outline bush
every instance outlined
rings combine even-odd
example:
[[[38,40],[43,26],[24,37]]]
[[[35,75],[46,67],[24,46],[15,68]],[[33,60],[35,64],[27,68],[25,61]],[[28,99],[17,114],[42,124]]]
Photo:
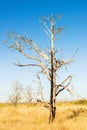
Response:
[[[80,99],[82,100],[78,100],[74,102],[75,104],[86,105],[87,105],[87,100],[85,99]]]

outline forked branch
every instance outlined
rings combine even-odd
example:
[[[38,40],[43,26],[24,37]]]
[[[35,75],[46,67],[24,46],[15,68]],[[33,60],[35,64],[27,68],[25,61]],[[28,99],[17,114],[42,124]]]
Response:
[[[40,48],[40,47],[37,46],[33,40],[28,37],[25,37],[16,33],[9,32],[7,35],[8,35],[8,38],[10,38],[10,42],[7,41],[5,42],[9,49],[10,48],[11,48],[19,52],[24,56],[29,59],[37,60],[41,58],[37,58],[30,55],[26,53],[26,50],[30,50],[29,49],[33,51],[40,57],[48,61],[49,62],[50,62],[50,58],[44,53],[42,51]]]
[[[61,91],[65,90],[69,92],[71,95],[71,92],[68,87],[70,85],[72,78],[71,74],[70,76],[69,76],[60,84],[56,86],[56,97]]]

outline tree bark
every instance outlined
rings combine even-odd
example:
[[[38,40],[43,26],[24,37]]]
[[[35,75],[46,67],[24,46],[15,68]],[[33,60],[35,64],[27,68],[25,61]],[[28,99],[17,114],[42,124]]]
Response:
[[[51,89],[50,102],[50,111],[49,122],[51,122],[55,119],[56,109],[56,74],[55,63],[54,58],[55,60],[54,53],[54,26],[52,26],[52,30],[51,28],[52,32],[51,39],[52,46],[51,55]]]

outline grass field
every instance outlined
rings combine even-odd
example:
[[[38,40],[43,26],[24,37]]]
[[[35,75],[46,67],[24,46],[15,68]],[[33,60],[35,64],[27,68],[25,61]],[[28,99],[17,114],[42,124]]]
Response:
[[[49,114],[49,110],[46,108],[40,105],[41,104],[35,105],[29,105],[27,104],[23,105],[18,105],[18,106],[16,109],[14,106],[6,104],[1,104],[0,107],[0,130],[87,130],[87,105],[83,105],[81,104],[79,105],[71,103],[62,103],[57,104],[57,109],[56,118],[54,122],[52,123],[48,123]]]

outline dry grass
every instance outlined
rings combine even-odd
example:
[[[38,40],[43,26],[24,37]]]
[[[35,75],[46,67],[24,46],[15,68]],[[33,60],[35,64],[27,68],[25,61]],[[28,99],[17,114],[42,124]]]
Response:
[[[4,105],[1,107],[0,108],[0,130],[87,130],[87,106],[79,105],[62,104],[61,106],[57,105],[57,109],[56,118],[54,122],[49,124],[48,122],[49,114],[49,110],[41,106],[37,105],[34,106],[30,105],[21,105],[16,108],[13,106],[8,105]]]

